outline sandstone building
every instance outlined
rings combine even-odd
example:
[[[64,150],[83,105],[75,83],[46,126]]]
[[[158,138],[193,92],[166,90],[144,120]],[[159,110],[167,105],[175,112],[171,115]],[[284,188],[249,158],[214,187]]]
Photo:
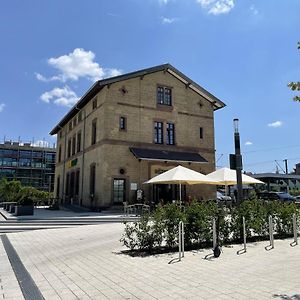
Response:
[[[225,104],[169,64],[154,67],[98,81],[94,84],[68,113],[54,128],[50,134],[57,134],[57,154],[55,178],[55,194],[62,202],[75,204],[87,207],[104,208],[121,204],[125,201],[130,202],[136,201],[137,188],[143,190],[144,201],[167,201],[178,198],[177,185],[159,185],[149,186],[142,183],[152,177],[179,164],[206,174],[215,170],[214,120],[214,111],[225,106]],[[201,199],[212,197],[215,187],[203,185],[188,186],[183,190],[184,196],[190,195]]]

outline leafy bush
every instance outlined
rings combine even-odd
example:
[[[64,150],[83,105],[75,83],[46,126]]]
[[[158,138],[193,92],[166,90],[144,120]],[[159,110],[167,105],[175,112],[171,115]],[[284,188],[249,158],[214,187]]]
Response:
[[[275,230],[278,235],[283,237],[285,236],[293,233],[293,228],[292,217],[294,213],[295,213],[298,218],[299,216],[299,212],[297,209],[296,205],[293,203],[279,203],[276,214],[277,217],[275,223]]]
[[[159,206],[152,215],[143,215],[139,221],[125,224],[125,231],[120,241],[127,247],[132,250],[136,249],[150,252],[155,248],[165,245],[169,248],[171,248],[178,244],[178,225],[181,220],[185,225],[185,243],[189,246],[212,242],[212,222],[214,217],[218,221],[219,237],[219,242],[222,243],[238,240],[241,236],[242,226],[242,217],[245,217],[247,238],[254,237],[265,237],[268,233],[268,219],[270,215],[273,216],[275,231],[279,236],[285,236],[292,233],[292,217],[294,213],[299,217],[299,211],[294,203],[290,203],[275,201],[264,201],[253,198],[252,200],[243,201],[239,206],[235,206],[228,208],[211,201],[207,202],[193,202],[182,211],[178,204],[168,204],[163,207]]]
[[[20,199],[22,191],[22,187],[20,181],[16,181],[16,180],[9,181],[5,179],[2,179],[0,185],[0,195],[4,202],[16,202]]]
[[[164,237],[166,244],[167,247],[172,247],[178,243],[178,225],[180,221],[185,221],[185,216],[183,212],[181,210],[179,205],[175,203],[171,203],[173,204],[168,204],[161,208],[161,220],[164,231]]]
[[[19,199],[17,204],[21,206],[31,206],[33,205],[33,201],[32,198],[28,197],[30,196],[25,196],[23,197],[22,197]]]
[[[149,214],[143,215],[139,221],[131,223],[125,222],[125,231],[120,241],[127,247],[131,250],[137,249],[151,252],[155,248],[161,246],[162,240],[163,240],[162,233],[162,227],[158,221],[158,215],[157,212],[154,216],[154,221],[150,220]]]
[[[191,205],[187,207],[185,212],[186,216],[185,233],[186,240],[189,245],[196,243],[206,242],[210,240],[212,235],[212,222],[213,218],[217,215],[218,209],[217,205],[213,202],[207,202],[209,203],[201,202],[203,203],[198,203],[194,201]]]
[[[52,193],[47,192],[45,191],[41,191],[33,187],[27,186],[22,186],[20,181],[16,181],[16,180],[9,181],[5,178],[3,178],[0,182],[0,200],[7,202],[18,202],[22,200],[22,198],[31,198],[35,203],[39,200],[44,200],[48,199],[52,197]]]

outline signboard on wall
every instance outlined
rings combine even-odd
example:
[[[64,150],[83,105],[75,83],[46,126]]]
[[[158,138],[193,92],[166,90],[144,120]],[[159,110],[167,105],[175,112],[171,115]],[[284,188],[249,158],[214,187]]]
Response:
[[[74,159],[68,162],[68,168],[71,168],[76,166],[78,161],[77,157],[76,159]]]
[[[137,183],[131,183],[130,188],[132,191],[136,191],[138,186],[137,187]]]
[[[159,165],[152,165],[150,171],[150,178],[152,178],[165,172],[173,168],[175,167],[173,166],[169,166],[171,165],[166,166],[164,165],[165,166]]]

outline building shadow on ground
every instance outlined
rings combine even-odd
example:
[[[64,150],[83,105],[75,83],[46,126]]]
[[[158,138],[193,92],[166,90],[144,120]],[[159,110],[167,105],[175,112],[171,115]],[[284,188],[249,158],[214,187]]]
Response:
[[[282,299],[293,300],[300,300],[300,294],[297,294],[290,296],[286,294],[273,294],[273,297],[276,298]]]

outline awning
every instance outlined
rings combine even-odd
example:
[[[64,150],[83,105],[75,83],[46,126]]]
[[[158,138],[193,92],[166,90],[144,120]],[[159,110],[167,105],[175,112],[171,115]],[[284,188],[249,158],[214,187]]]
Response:
[[[208,161],[196,152],[180,152],[174,151],[158,150],[139,148],[130,148],[130,150],[136,158],[143,160],[165,161],[187,162],[198,163],[207,163]]]

